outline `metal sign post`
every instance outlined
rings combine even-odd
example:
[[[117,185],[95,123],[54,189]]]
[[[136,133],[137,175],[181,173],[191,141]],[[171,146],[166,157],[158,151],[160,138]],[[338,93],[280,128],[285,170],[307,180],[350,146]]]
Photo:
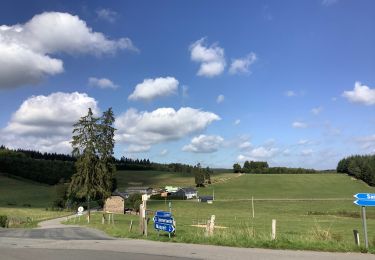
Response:
[[[367,193],[358,193],[353,196],[358,200],[353,201],[355,202],[353,203],[361,207],[363,230],[364,230],[365,246],[365,247],[367,251],[369,247],[368,242],[367,226],[366,219],[366,206],[375,206],[375,194]]]

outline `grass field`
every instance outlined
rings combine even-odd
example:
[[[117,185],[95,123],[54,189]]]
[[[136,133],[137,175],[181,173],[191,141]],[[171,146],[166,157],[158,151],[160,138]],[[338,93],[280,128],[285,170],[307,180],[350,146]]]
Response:
[[[195,243],[201,243],[234,246],[303,249],[334,251],[359,251],[364,249],[354,246],[353,229],[358,229],[363,239],[363,235],[359,207],[353,204],[353,194],[360,192],[374,192],[374,188],[369,187],[364,183],[339,174],[319,174],[315,175],[243,175],[199,190],[199,194],[211,194],[215,190],[215,200],[214,204],[199,203],[195,201],[172,201],[172,211],[177,223],[177,229],[176,236],[171,238],[172,241]],[[115,225],[101,224],[101,215],[97,214],[93,219],[91,226],[101,229],[114,236],[140,238],[138,227],[138,217],[130,215],[115,215]],[[367,207],[370,252],[375,252],[375,210]],[[216,216],[216,225],[227,228],[215,230],[214,237],[205,237],[203,228],[191,226],[198,224],[205,224],[212,214]],[[148,210],[168,210],[168,202],[160,201],[148,201]],[[152,220],[149,224],[149,239],[158,240],[170,240],[167,236],[159,236],[152,226]],[[277,220],[277,238],[275,242],[270,239],[272,218]],[[254,196],[255,218],[252,218],[251,196]],[[129,233],[129,222],[134,221],[134,229]]]
[[[3,176],[0,175],[0,215],[6,215],[13,220],[13,226],[18,227],[35,227],[39,221],[40,221],[70,214],[69,212],[53,211],[45,209],[51,207],[52,203],[56,196],[55,187],[34,182],[22,179],[16,179]]]
[[[194,179],[194,175],[190,173],[175,173],[156,171],[117,171],[116,176],[118,183],[118,189],[121,191],[130,186],[150,186],[154,188],[161,188],[168,185],[172,185],[182,187],[191,186],[195,187]],[[235,174],[221,173],[215,173],[211,175],[211,180],[213,183],[217,182],[224,181],[232,177]]]

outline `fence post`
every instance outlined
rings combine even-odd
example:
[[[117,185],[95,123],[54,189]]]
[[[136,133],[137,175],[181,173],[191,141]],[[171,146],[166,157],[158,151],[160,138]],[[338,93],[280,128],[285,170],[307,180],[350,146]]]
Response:
[[[360,246],[359,234],[358,230],[353,230],[354,237],[355,243],[357,246]]]
[[[271,239],[274,240],[276,239],[276,219],[272,219],[272,228]]]

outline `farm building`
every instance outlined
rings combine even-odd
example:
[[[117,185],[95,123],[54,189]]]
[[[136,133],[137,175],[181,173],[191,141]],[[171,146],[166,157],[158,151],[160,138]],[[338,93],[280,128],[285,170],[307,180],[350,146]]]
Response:
[[[171,196],[176,197],[180,197],[186,199],[190,199],[195,198],[199,195],[197,195],[197,190],[195,188],[191,188],[190,187],[186,188],[181,188],[179,189],[175,192],[171,194]]]
[[[125,208],[125,200],[128,198],[129,194],[116,191],[112,193],[111,197],[107,198],[104,204],[103,210],[104,212],[119,213],[124,214]]]
[[[154,190],[150,187],[130,187],[126,189],[126,192],[129,194],[136,194],[134,193],[146,194],[151,195],[153,191]]]
[[[213,201],[213,196],[199,196],[199,201],[201,202],[208,203],[212,203]]]

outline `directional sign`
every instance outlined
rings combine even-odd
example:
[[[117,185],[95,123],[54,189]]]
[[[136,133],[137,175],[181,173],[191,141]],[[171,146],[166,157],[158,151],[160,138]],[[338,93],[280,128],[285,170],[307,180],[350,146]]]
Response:
[[[375,200],[357,200],[353,202],[355,203],[354,204],[358,205],[359,206],[375,206]]]
[[[375,200],[375,194],[371,193],[358,193],[353,196],[356,198],[362,200]]]
[[[154,228],[158,230],[167,231],[165,232],[173,233],[175,231],[175,227],[172,225],[160,223],[155,222],[154,224]]]
[[[171,217],[164,217],[154,216],[153,221],[161,224],[166,224],[173,225],[173,218]]]
[[[159,231],[165,231],[171,233],[172,233],[175,231],[174,220],[172,216],[171,212],[161,211],[157,211],[156,210],[155,215],[153,218],[154,224],[154,228]]]
[[[161,217],[165,217],[163,218],[168,217],[170,218],[172,216],[171,212],[163,211],[156,211],[156,216]]]

